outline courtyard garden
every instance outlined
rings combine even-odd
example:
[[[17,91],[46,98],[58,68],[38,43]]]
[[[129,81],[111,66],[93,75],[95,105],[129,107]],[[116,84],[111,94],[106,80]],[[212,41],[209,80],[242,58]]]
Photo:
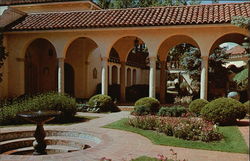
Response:
[[[113,120],[103,121],[100,125],[100,129],[116,129],[123,133],[126,131],[138,134],[150,140],[153,144],[158,145],[175,148],[179,147],[191,149],[198,149],[233,153],[248,154],[249,149],[238,126],[240,126],[241,119],[246,119],[249,115],[249,102],[243,103],[231,98],[220,98],[210,101],[211,102],[201,99],[197,99],[188,104],[164,105],[163,107],[158,100],[154,98],[148,97],[141,98],[136,101],[131,111],[121,111],[110,96],[98,94],[92,97],[84,104],[76,102],[76,99],[65,94],[60,94],[53,92],[2,101],[0,111],[1,109],[0,121],[2,129],[14,128],[32,128],[32,124],[17,116],[19,112],[40,111],[54,110],[63,112],[53,120],[48,122],[46,126],[66,129],[70,130],[72,127],[77,126],[79,130],[83,127],[91,127],[91,122],[97,121],[103,117],[107,118],[111,115],[118,115],[125,113],[127,114]],[[178,159],[174,152],[166,155],[159,153],[152,158],[142,154],[140,158],[134,157],[128,160],[141,161],[161,160],[168,161]],[[111,160],[108,154],[100,159],[104,161]],[[183,160],[187,158],[184,155]]]

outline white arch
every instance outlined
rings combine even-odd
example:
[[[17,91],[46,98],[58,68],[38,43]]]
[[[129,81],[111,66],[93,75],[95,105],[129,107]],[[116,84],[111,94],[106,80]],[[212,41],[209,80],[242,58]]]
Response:
[[[75,36],[68,39],[64,45],[62,52],[63,50],[63,57],[67,57],[66,56],[68,49],[73,42],[74,44],[74,41],[80,38],[86,38],[95,43],[98,49],[99,45],[98,46],[97,41],[90,37],[83,35],[77,35],[79,36]],[[95,49],[94,47],[93,51]]]
[[[233,35],[245,37],[249,37],[249,36],[242,32],[236,32],[232,31],[234,32],[228,32],[218,36],[213,40],[209,48],[209,54],[211,53],[214,48],[215,48],[218,43],[220,43],[220,39],[222,42],[222,43],[226,42],[230,42],[226,40],[224,41],[223,42],[223,38],[227,38],[227,36]],[[229,41],[232,42],[236,43],[240,45],[239,43],[241,43],[236,41],[238,40],[232,40],[234,41]]]
[[[58,52],[57,51],[54,43],[53,42],[53,41],[46,37],[42,36],[37,36],[33,37],[25,41],[24,41],[20,54],[23,54],[19,56],[22,58],[24,57],[27,50],[30,45],[35,41],[39,39],[43,39],[47,41],[52,45],[56,52],[56,56]]]
[[[160,43],[159,47],[157,49],[157,53],[160,57],[160,60],[166,60],[168,52],[169,52],[169,50],[179,44],[186,43],[188,43],[200,49],[200,46],[197,40],[195,40],[195,38],[190,35],[182,34],[174,34],[170,35]],[[161,53],[161,49],[164,49],[162,48],[167,48],[167,50],[163,53]],[[175,39],[175,41],[171,41],[171,39]],[[170,45],[170,46],[168,45],[169,43]],[[183,39],[180,39],[181,38]]]

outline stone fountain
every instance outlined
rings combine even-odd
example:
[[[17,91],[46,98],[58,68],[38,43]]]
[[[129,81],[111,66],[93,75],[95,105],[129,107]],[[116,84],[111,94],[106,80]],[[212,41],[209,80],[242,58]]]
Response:
[[[55,116],[57,116],[61,114],[61,112],[59,111],[39,111],[35,112],[28,112],[20,113],[17,115],[33,123],[36,123],[37,127],[36,126],[36,130],[34,134],[35,140],[33,143],[34,150],[33,155],[42,155],[47,154],[46,149],[46,145],[47,147],[45,140],[46,134],[43,127],[44,123],[49,121],[55,118]]]

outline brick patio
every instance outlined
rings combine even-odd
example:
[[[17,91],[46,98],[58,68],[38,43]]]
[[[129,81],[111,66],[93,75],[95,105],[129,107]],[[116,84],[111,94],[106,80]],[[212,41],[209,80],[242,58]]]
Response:
[[[88,122],[81,123],[67,126],[45,126],[45,130],[61,130],[74,131],[85,132],[90,133],[97,136],[103,140],[98,147],[94,147],[86,150],[68,153],[64,153],[45,156],[28,156],[6,155],[0,155],[0,160],[3,161],[99,161],[103,157],[110,158],[114,161],[127,161],[133,158],[144,155],[155,157],[159,154],[170,154],[169,150],[172,148],[176,152],[178,153],[178,159],[187,159],[191,161],[248,161],[250,157],[246,154],[233,153],[203,150],[182,148],[176,147],[164,146],[156,145],[152,144],[150,140],[140,135],[130,132],[101,128],[102,126],[118,120],[125,117],[125,118],[129,116],[129,112],[123,110],[123,112],[108,114],[103,114],[81,113],[83,115],[99,116],[100,118],[92,120]],[[34,130],[36,126],[28,126],[24,127],[20,127],[2,128],[1,132],[21,131],[26,130]],[[240,126],[239,128],[248,144],[249,144],[249,126]]]

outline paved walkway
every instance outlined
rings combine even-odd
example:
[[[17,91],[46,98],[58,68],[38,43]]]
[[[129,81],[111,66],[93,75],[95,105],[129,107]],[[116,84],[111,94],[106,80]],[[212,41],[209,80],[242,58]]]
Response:
[[[223,152],[203,150],[191,149],[175,147],[155,145],[151,143],[151,141],[144,137],[135,133],[117,130],[102,128],[101,127],[105,125],[118,120],[125,117],[125,118],[129,116],[129,112],[123,110],[123,112],[108,114],[98,114],[84,113],[83,115],[99,116],[100,118],[92,120],[88,122],[81,123],[68,126],[45,126],[45,130],[57,130],[78,131],[90,133],[104,140],[102,142],[98,147],[94,147],[86,150],[68,153],[64,153],[45,156],[27,156],[5,155],[0,155],[0,160],[3,161],[99,161],[101,157],[112,158],[112,161],[128,161],[132,158],[144,155],[155,157],[159,154],[169,155],[170,154],[169,150],[172,148],[178,155],[178,159],[187,159],[190,161],[249,161],[249,156],[245,154]],[[29,127],[2,128],[0,132],[5,132],[27,130],[34,130],[36,126],[27,126]],[[243,126],[239,128],[244,134],[245,139],[249,141],[249,127],[243,127]]]

